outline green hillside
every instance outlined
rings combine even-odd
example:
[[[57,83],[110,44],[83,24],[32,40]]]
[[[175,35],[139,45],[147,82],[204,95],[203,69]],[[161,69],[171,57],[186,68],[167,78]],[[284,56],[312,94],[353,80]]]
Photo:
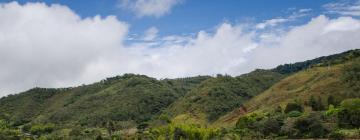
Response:
[[[244,102],[262,92],[281,79],[284,76],[278,73],[266,70],[257,70],[247,74],[236,77],[218,75],[217,77],[209,79],[201,83],[201,84],[194,88],[183,97],[178,100],[165,110],[165,114],[175,118],[176,121],[188,122],[192,120],[205,124],[208,122],[213,122],[221,116],[234,109],[242,105]]]
[[[68,124],[86,126],[99,126],[108,121],[127,121],[135,128],[137,123],[149,120],[163,109],[173,102],[194,86],[209,77],[202,76],[184,79],[166,80],[161,81],[145,76],[139,75],[125,74],[127,75],[110,78],[97,83],[73,88],[59,89],[55,89],[35,88],[22,93],[5,97],[0,99],[0,106],[1,116],[14,123],[15,126],[33,122],[40,123]]]
[[[356,78],[359,72],[358,66],[360,65],[359,58],[352,60],[347,62],[343,64],[339,64],[327,66],[319,66],[304,70],[287,77],[283,79],[270,88],[264,92],[253,98],[245,103],[244,106],[248,112],[257,111],[268,111],[279,106],[284,107],[290,102],[298,102],[303,105],[308,104],[308,100],[312,97],[321,98],[323,104],[327,104],[328,97],[335,98],[339,102],[347,98],[356,98],[360,97],[359,83],[360,79],[350,79],[352,78]],[[224,116],[215,123],[222,124],[235,124],[238,118],[245,114],[243,112],[234,109],[234,111]],[[350,69],[354,67],[354,69]]]
[[[140,139],[243,139],[301,138],[320,138],[335,137],[358,138],[359,127],[360,105],[358,101],[360,97],[360,50],[352,50],[346,52],[297,63],[282,65],[270,70],[258,70],[238,76],[218,75],[216,77],[204,76],[160,80],[142,75],[127,74],[106,79],[96,83],[77,87],[56,89],[42,88],[36,88],[17,94],[4,97],[0,99],[0,139],[18,139],[27,137],[33,139]],[[308,131],[309,128],[317,130],[316,134]]]

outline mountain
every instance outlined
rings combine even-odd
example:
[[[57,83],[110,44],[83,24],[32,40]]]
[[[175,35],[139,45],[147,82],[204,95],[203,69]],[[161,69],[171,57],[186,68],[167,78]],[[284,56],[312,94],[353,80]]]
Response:
[[[94,139],[98,138],[127,139],[135,139],[139,138],[150,139],[175,139],[179,138],[188,139],[202,139],[219,138],[238,139],[242,138],[257,139],[281,137],[292,138],[314,138],[342,136],[350,138],[357,137],[358,122],[356,100],[360,95],[360,50],[351,50],[346,52],[297,63],[281,65],[273,69],[265,70],[259,69],[249,73],[234,77],[226,75],[217,75],[216,77],[202,76],[160,80],[143,75],[127,74],[106,79],[93,84],[75,87],[54,89],[46,88],[36,88],[17,94],[4,97],[0,99],[0,139],[17,139],[27,137],[37,139]],[[301,126],[302,121],[307,121],[319,131],[318,135],[305,131],[309,126]],[[337,115],[321,116],[331,111]],[[297,122],[301,122],[299,128],[297,128]],[[348,107],[353,109],[344,112]],[[350,123],[343,120],[352,120]],[[284,130],[295,130],[290,132]]]

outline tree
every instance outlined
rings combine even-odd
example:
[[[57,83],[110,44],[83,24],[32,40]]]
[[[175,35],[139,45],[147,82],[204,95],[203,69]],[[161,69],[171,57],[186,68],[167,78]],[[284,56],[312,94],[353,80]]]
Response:
[[[341,102],[340,110],[338,113],[338,123],[340,127],[358,128],[360,127],[360,99],[358,98],[356,99],[348,99]]]
[[[267,136],[271,134],[276,134],[280,132],[281,126],[280,122],[274,118],[267,118],[265,119],[264,119],[260,121],[258,126],[260,130],[261,133]]]
[[[339,105],[339,103],[335,98],[335,97],[331,95],[327,97],[329,98],[327,100],[328,106],[332,105],[337,106]]]
[[[329,132],[329,131],[325,129],[321,123],[320,118],[318,114],[310,114],[310,115],[299,119],[296,121],[295,122],[295,129],[299,130],[300,133],[299,133],[298,137],[303,137],[307,136],[311,138],[321,138],[326,136]]]
[[[35,135],[39,136],[43,134],[48,134],[52,132],[54,130],[55,126],[54,124],[48,124],[44,125],[38,124],[33,125],[30,129],[30,133]]]
[[[317,97],[317,98],[316,100],[314,96],[311,96],[309,100],[309,103],[313,110],[316,111],[320,111],[325,109],[324,105],[322,104],[321,97]]]

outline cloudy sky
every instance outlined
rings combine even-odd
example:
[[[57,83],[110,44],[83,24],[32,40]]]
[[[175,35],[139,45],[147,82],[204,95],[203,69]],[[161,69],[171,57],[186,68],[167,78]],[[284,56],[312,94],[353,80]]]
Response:
[[[129,0],[104,0],[90,1],[86,0],[68,1],[48,1],[16,1],[0,0],[0,96],[23,91],[35,87],[64,87],[92,83],[108,77],[129,73],[145,74],[157,78],[173,78],[200,75],[229,74],[234,76],[242,74],[258,68],[272,68],[280,64],[302,61],[322,56],[341,52],[352,49],[360,48],[360,0],[343,0],[339,1],[323,0],[276,0],[272,1],[258,0]]]

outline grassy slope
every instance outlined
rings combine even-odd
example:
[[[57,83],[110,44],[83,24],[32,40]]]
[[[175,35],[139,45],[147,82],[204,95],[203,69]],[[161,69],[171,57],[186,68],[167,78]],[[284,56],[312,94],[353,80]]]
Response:
[[[327,67],[316,67],[302,71],[285,78],[267,90],[263,93],[253,98],[244,104],[248,112],[260,111],[264,111],[273,109],[278,106],[282,106],[284,108],[288,102],[293,102],[296,100],[304,105],[307,100],[308,101],[311,96],[321,97],[325,105],[327,97],[331,95],[340,100],[345,98],[349,98],[360,97],[360,93],[352,88],[348,83],[343,81],[342,79],[344,76],[344,67],[348,65],[353,65],[355,61],[351,61],[344,64],[340,64]],[[240,116],[244,115],[244,113],[237,110],[235,110],[230,113],[224,116],[218,120],[215,124],[217,126],[233,126],[236,122]]]
[[[255,71],[241,76],[235,77],[225,76],[221,76],[214,78],[209,79],[203,82],[184,96],[175,102],[168,108],[163,112],[173,118],[173,123],[192,123],[204,125],[208,124],[217,119],[221,116],[234,109],[242,105],[242,103],[262,92],[281,79],[284,76],[278,73],[266,70],[257,70]]]

